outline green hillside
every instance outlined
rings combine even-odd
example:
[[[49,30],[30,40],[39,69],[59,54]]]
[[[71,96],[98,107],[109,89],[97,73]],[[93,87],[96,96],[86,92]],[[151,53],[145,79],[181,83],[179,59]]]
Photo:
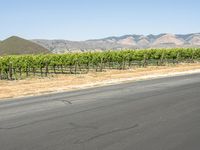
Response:
[[[13,36],[5,40],[0,42],[0,55],[10,55],[27,54],[37,54],[46,53],[50,53],[49,50],[39,45],[28,40],[23,39],[19,37]]]

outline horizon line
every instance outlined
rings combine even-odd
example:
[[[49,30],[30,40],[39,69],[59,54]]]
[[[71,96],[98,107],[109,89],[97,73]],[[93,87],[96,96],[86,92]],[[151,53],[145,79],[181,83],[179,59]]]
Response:
[[[0,40],[0,42],[1,42],[8,39],[12,37],[17,37],[29,40],[58,40],[73,41],[79,42],[84,41],[97,40],[101,39],[114,38],[118,38],[126,36],[151,36],[149,35],[158,36],[164,34],[165,36],[165,34],[180,35],[185,35],[196,34],[200,34],[200,32],[183,33],[169,33],[165,32],[167,33],[152,34],[130,34],[118,35],[108,36],[100,38],[91,38],[83,40],[72,40],[61,38],[25,38],[22,36],[15,35],[9,36],[6,38]]]

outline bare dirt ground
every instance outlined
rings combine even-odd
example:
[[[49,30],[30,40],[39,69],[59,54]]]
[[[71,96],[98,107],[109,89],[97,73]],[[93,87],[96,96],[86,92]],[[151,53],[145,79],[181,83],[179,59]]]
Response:
[[[96,86],[101,86],[111,84],[116,84],[122,82],[142,80],[147,79],[160,77],[173,75],[180,74],[185,74],[195,72],[200,72],[200,63],[192,63],[190,64],[180,64],[176,65],[158,66],[151,66],[144,68],[135,68],[127,70],[107,70],[104,72],[91,72],[87,74],[71,75],[55,75],[51,77],[45,78],[32,78],[23,80],[13,81],[0,81],[0,98],[1,100],[9,98],[13,98],[25,96],[41,95],[42,94],[54,92],[60,92],[79,89],[88,88]]]

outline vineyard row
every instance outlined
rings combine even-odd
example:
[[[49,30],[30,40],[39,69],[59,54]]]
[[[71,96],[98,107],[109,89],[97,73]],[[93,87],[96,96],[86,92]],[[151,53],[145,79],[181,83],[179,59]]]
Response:
[[[167,63],[173,63],[173,64],[181,62],[192,62],[200,60],[200,48],[177,48],[175,49],[161,49],[139,50],[130,50],[114,51],[96,52],[74,53],[61,54],[35,55],[24,55],[8,56],[4,56],[0,57],[0,79],[2,80],[6,79],[11,80],[16,79],[20,79],[32,76],[47,76],[50,74],[75,74],[86,73],[92,70],[98,71],[102,71],[105,69],[119,69],[121,70],[130,68],[134,66],[139,66],[144,67],[148,65],[164,65]]]

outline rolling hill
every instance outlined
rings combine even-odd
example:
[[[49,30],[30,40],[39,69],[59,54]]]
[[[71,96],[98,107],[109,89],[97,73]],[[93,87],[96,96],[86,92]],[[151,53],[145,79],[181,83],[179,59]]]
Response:
[[[5,40],[0,42],[0,55],[10,55],[27,54],[35,54],[46,53],[50,53],[50,51],[46,48],[31,41],[27,40],[21,38],[16,36],[13,36]]]

